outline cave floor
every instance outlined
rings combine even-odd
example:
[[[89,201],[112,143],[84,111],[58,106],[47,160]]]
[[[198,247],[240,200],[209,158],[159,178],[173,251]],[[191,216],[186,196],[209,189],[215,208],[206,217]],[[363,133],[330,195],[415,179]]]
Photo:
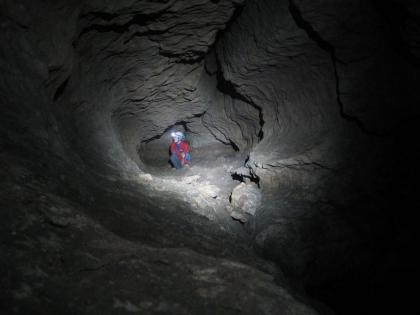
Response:
[[[148,314],[168,313],[185,314],[235,314],[239,312],[246,314],[261,313],[260,306],[271,305],[275,308],[281,308],[284,299],[293,299],[287,293],[276,285],[273,276],[278,273],[273,265],[257,257],[246,238],[237,233],[229,233],[216,222],[191,211],[191,204],[178,198],[173,192],[158,193],[146,191],[147,187],[138,182],[92,178],[96,186],[87,188],[74,183],[86,195],[78,197],[74,195],[65,196],[51,190],[55,184],[60,185],[59,179],[32,170],[23,164],[17,165],[13,159],[3,156],[6,166],[0,168],[0,175],[6,179],[1,185],[2,228],[0,232],[2,237],[0,264],[5,273],[1,281],[1,287],[7,288],[7,294],[1,297],[2,309],[13,313],[72,314],[104,314],[132,312]],[[178,187],[184,177],[177,173],[171,177],[177,179]],[[199,176],[193,166],[184,173]]]
[[[215,221],[231,232],[241,233],[242,229],[238,227],[238,222],[234,221],[229,214],[232,210],[229,200],[232,191],[240,182],[232,178],[233,171],[243,166],[246,156],[235,152],[229,149],[218,146],[211,146],[198,149],[191,151],[192,159],[191,163],[178,171],[170,165],[167,160],[161,160],[158,165],[147,166],[144,173],[139,174],[137,182],[147,186],[153,190],[164,193],[172,193],[172,198],[188,203],[193,212],[204,216],[213,221]]]

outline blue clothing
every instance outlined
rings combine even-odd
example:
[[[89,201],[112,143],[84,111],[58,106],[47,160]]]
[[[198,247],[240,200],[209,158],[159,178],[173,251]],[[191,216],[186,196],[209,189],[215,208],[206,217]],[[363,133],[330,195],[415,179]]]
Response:
[[[178,159],[177,154],[171,154],[170,160],[173,166],[177,169],[181,169],[182,167],[181,161]]]

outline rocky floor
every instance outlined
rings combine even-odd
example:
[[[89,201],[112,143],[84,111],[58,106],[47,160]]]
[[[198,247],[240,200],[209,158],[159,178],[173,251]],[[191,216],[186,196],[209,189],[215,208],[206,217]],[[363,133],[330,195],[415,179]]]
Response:
[[[51,190],[46,183],[60,180],[48,178],[35,171],[17,164],[13,157],[3,154],[2,159],[6,162],[1,169],[1,176],[9,180],[2,182],[1,193],[2,221],[1,240],[1,268],[4,272],[1,282],[1,314],[123,314],[127,313],[150,314],[256,314],[274,314],[281,310],[286,314],[314,314],[312,310],[300,302],[286,290],[286,285],[279,271],[271,264],[257,257],[254,253],[244,234],[228,231],[219,224],[193,212],[194,204],[189,203],[191,199],[182,200],[175,190],[159,194],[159,184],[165,188],[168,183],[191,186],[198,175],[194,166],[184,172],[157,179],[140,178],[139,182],[98,178],[97,187],[91,187],[84,197],[71,199]],[[211,196],[202,193],[201,198],[218,201]],[[156,191],[145,198],[144,189]],[[148,189],[142,181],[151,181]],[[239,223],[225,216],[239,227]]]
[[[217,222],[228,230],[238,233],[244,232],[233,219],[240,221],[238,217],[232,214],[235,210],[233,206],[232,197],[232,193],[241,183],[241,179],[234,177],[237,171],[244,168],[246,157],[242,154],[237,153],[230,149],[217,146],[208,146],[201,148],[192,150],[192,160],[190,164],[179,170],[177,170],[170,165],[166,159],[161,159],[152,166],[148,165],[145,169],[146,173],[140,173],[137,178],[133,176],[135,181],[148,186],[153,190],[162,194],[171,193],[171,197],[180,200],[189,204],[194,212],[198,214],[203,215],[213,221]],[[248,181],[248,185],[254,190],[258,190],[257,184]]]

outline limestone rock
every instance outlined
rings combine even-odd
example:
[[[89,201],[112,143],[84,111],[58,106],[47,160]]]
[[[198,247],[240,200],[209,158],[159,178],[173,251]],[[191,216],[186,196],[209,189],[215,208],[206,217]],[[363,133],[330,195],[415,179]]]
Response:
[[[241,183],[232,190],[231,197],[231,203],[234,209],[244,212],[250,215],[255,215],[257,210],[261,203],[262,196],[260,191],[256,185],[252,183],[248,184],[244,183]]]

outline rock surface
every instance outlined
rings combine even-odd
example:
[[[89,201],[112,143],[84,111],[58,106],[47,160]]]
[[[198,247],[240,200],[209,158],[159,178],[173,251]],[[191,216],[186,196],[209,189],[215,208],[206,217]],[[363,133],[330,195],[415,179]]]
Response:
[[[261,203],[261,193],[259,189],[256,184],[251,184],[241,183],[234,188],[230,196],[230,200],[232,208],[231,216],[236,219],[240,220],[242,222],[247,222],[247,215],[251,215],[254,216]]]
[[[3,314],[52,313],[69,314],[79,313],[112,314],[116,312],[129,312],[145,314],[169,313],[174,314],[212,314],[216,313],[271,314],[280,310],[286,314],[317,314],[275,283],[273,276],[259,270],[266,263],[256,260],[252,261],[252,255],[242,255],[244,261],[237,260],[238,255],[229,256],[238,244],[227,245],[226,234],[219,231],[211,222],[195,218],[195,225],[200,227],[200,231],[189,231],[190,224],[174,214],[165,213],[167,222],[156,218],[154,224],[167,225],[161,235],[151,235],[157,231],[138,221],[157,214],[157,210],[143,207],[141,211],[152,212],[134,215],[139,208],[125,209],[127,218],[117,219],[121,209],[112,208],[122,203],[108,201],[108,208],[95,209],[99,211],[107,211],[112,223],[101,218],[71,201],[50,193],[37,196],[44,184],[28,173],[25,182],[8,182],[1,188],[9,197],[1,200],[2,208],[11,207],[10,200],[20,200],[13,214],[17,219],[2,217],[15,225],[3,226],[1,233],[3,242],[0,263],[4,273],[0,284],[3,291],[1,309]],[[117,230],[120,223],[124,223],[124,230]],[[186,237],[184,241],[190,244],[181,244],[182,234]],[[224,238],[221,249],[222,240],[217,241],[218,236]],[[241,246],[243,251],[250,251],[245,246]],[[1,174],[6,173],[2,167]]]
[[[307,299],[308,294],[343,314],[360,313],[361,305],[368,305],[365,312],[402,311],[411,294],[404,279],[412,278],[415,230],[413,209],[419,208],[416,192],[420,146],[417,140],[419,109],[419,4],[410,0],[361,1],[225,0],[100,1],[96,0],[52,1],[0,0],[0,137],[1,269],[6,271],[0,283],[2,313],[82,313],[97,314],[121,312],[193,314],[202,313],[312,314],[311,304],[323,313],[329,312],[324,305]],[[184,131],[190,143],[192,159],[191,167],[176,172],[168,165],[168,147],[172,130]],[[256,254],[273,261],[280,270]]]

